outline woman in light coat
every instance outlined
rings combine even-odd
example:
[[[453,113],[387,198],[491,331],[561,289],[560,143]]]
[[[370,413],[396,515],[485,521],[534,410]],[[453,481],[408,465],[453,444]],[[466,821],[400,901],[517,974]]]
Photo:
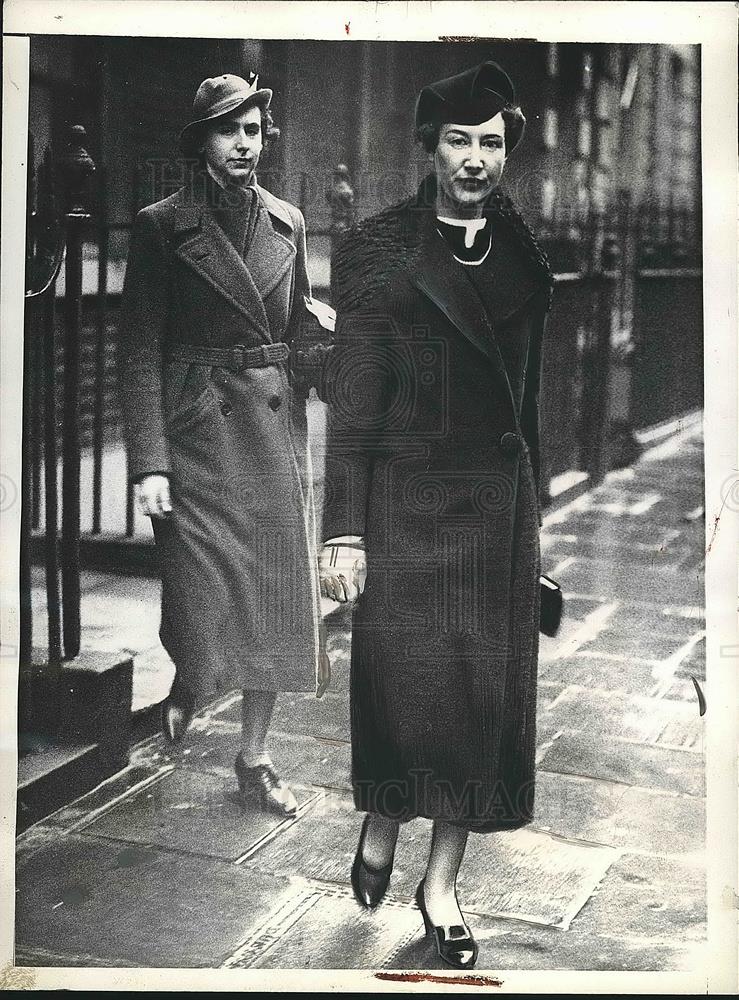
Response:
[[[130,475],[145,513],[151,515],[162,578],[161,638],[177,669],[172,691],[163,707],[163,730],[169,741],[180,741],[196,708],[221,691],[243,688],[242,743],[235,765],[241,791],[247,799],[290,817],[297,813],[295,796],[274,770],[265,742],[277,692],[316,690],[320,619],[304,401],[293,398],[287,362],[290,342],[299,326],[308,286],[304,221],[300,211],[258,186],[255,171],[265,142],[278,136],[269,111],[272,92],[231,74],[203,81],[194,99],[193,119],[181,133],[183,150],[199,162],[190,182],[169,198],[143,209],[136,218],[128,259],[120,326],[120,386],[126,426]]]

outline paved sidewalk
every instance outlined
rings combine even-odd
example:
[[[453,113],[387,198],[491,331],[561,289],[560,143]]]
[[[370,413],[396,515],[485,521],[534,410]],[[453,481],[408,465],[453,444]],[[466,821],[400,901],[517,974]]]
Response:
[[[706,693],[704,678],[702,438],[695,424],[544,522],[543,567],[564,585],[567,619],[557,639],[541,639],[536,823],[518,832],[471,836],[459,883],[459,897],[481,947],[478,970],[683,970],[701,968],[705,934],[703,722],[692,677]],[[281,822],[267,814],[244,812],[236,800],[232,767],[239,727],[238,695],[226,697],[196,720],[183,748],[173,754],[158,735],[135,748],[129,769],[28,831],[18,841],[16,964],[212,968],[441,968],[411,898],[423,870],[431,824],[421,820],[402,828],[390,896],[375,912],[365,913],[354,902],[348,880],[361,818],[353,809],[349,790],[348,613],[340,608],[329,616],[334,683],[323,700],[295,693],[279,696],[270,743],[276,765],[290,780],[301,806],[297,820]],[[146,651],[136,659],[137,707],[163,698],[171,677],[156,645],[156,583],[90,574],[86,581],[83,613],[96,643],[120,644],[122,622],[128,647]]]

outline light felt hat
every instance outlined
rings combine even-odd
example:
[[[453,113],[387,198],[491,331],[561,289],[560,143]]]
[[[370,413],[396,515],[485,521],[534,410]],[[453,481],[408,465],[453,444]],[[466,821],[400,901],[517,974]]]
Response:
[[[201,83],[194,98],[192,112],[194,117],[180,132],[180,141],[183,147],[190,146],[195,135],[203,125],[212,120],[242,109],[256,105],[265,109],[269,107],[273,92],[267,88],[257,89],[258,76],[254,75],[251,83],[231,73],[212,78],[208,78]]]

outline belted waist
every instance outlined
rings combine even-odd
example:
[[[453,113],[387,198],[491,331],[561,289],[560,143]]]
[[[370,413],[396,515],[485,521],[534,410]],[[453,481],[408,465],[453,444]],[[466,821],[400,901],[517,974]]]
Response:
[[[288,360],[290,353],[289,347],[285,342],[265,344],[252,348],[237,344],[230,348],[220,348],[191,345],[176,345],[167,349],[166,360],[179,360],[202,365],[223,367],[235,372],[250,368],[259,368],[284,363]]]

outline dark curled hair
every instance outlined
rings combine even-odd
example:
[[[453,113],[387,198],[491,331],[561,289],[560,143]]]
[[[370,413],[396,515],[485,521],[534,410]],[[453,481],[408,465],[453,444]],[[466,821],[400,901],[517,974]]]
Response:
[[[192,128],[182,141],[182,152],[186,157],[201,158],[199,148],[208,129],[219,118],[214,118],[203,123],[198,128]],[[280,137],[281,131],[275,124],[270,109],[260,106],[262,140],[265,151],[269,145]],[[228,118],[228,114],[219,117]]]
[[[506,153],[510,152],[519,142],[523,134],[526,120],[520,107],[512,105],[506,105],[500,112],[504,121],[504,132],[506,148]],[[415,133],[416,140],[420,142],[428,153],[434,153],[438,145],[442,125],[433,123],[423,123],[416,128]]]

